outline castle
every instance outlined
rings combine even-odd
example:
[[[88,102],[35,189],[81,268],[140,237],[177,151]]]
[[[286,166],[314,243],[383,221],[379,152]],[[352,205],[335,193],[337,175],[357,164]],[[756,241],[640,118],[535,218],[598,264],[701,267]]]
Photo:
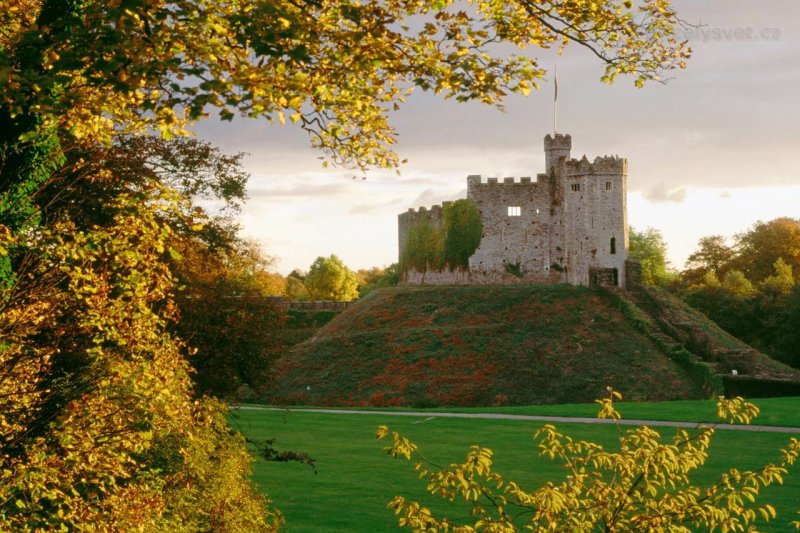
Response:
[[[570,159],[571,135],[549,134],[544,138],[545,171],[533,180],[528,177],[483,180],[478,174],[467,177],[467,199],[403,213],[398,216],[401,281],[410,284],[568,283],[575,285],[602,285],[625,286],[625,268],[628,251],[627,188],[627,160],[616,157],[598,157],[592,163],[584,156],[581,160]],[[471,228],[465,228],[465,220],[473,220]]]

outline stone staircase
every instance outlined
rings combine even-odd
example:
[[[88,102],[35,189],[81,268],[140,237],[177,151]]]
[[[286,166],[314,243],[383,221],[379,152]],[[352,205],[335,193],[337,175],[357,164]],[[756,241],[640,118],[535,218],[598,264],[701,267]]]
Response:
[[[649,317],[657,329],[651,332],[651,336],[661,344],[673,349],[682,347],[697,357],[698,361],[705,363],[718,373],[729,374],[744,375],[757,373],[757,369],[754,365],[757,354],[755,350],[749,347],[734,348],[723,344],[677,306],[670,305],[651,288],[643,286],[638,286],[626,292],[626,296],[642,311]]]
[[[795,376],[766,375],[759,367],[759,360],[767,357],[743,343],[733,347],[731,342],[725,342],[705,329],[684,310],[652,288],[638,284],[629,284],[627,289],[612,288],[608,291],[632,304],[648,321],[647,333],[656,345],[689,371],[712,394],[743,394],[751,397],[770,395],[800,395],[800,380]]]

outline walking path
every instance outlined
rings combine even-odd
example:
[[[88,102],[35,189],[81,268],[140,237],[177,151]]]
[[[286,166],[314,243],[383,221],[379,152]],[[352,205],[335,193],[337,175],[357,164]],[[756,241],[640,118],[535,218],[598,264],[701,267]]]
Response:
[[[278,411],[287,411],[308,413],[393,416],[422,417],[428,419],[445,418],[489,419],[573,423],[600,424],[613,424],[614,420],[585,417],[577,417],[525,415],[494,413],[465,413],[443,412],[403,411],[385,411],[325,408],[287,408],[260,406],[232,406],[232,409]],[[800,427],[729,424],[629,419],[620,419],[615,422],[620,425],[677,427],[681,428],[714,427],[719,430],[729,430],[763,432],[788,433],[800,434]]]

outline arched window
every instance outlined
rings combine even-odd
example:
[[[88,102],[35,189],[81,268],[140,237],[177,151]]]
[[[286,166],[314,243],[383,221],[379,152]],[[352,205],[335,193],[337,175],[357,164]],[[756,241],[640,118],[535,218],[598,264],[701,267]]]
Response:
[[[615,237],[611,237],[610,242],[610,253],[612,254],[616,254],[616,241]]]

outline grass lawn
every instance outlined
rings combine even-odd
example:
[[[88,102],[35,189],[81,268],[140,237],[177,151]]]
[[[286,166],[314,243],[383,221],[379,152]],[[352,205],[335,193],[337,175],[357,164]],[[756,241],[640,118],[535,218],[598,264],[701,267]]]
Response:
[[[232,414],[232,424],[251,439],[277,438],[278,449],[306,452],[316,459],[318,474],[314,474],[308,466],[292,463],[269,463],[257,460],[255,478],[286,516],[288,532],[372,532],[397,530],[396,519],[385,505],[396,494],[419,500],[452,518],[467,515],[466,507],[448,503],[429,497],[407,461],[391,459],[382,451],[385,441],[374,441],[374,431],[379,424],[386,424],[410,438],[433,461],[442,464],[460,461],[471,444],[477,444],[494,449],[495,469],[509,479],[514,479],[530,489],[547,480],[557,480],[561,474],[558,466],[538,457],[531,438],[541,423],[527,421],[386,416],[379,413],[372,415],[342,415],[265,411],[238,411]],[[774,458],[790,436],[785,434],[720,430],[715,434],[708,463],[697,475],[697,480],[709,485],[723,469],[732,466],[742,469],[753,469]],[[778,519],[759,528],[766,531],[791,531],[787,522],[800,517],[794,513],[800,508],[800,470],[787,476],[784,485],[767,489],[761,501],[772,503],[778,511]],[[712,412],[713,402],[668,402],[661,404],[621,405],[623,416],[657,419],[712,420],[711,416],[697,414],[699,410]],[[798,427],[797,399],[758,400],[764,414],[756,422]],[[559,428],[576,438],[589,439],[611,446],[616,440],[614,427],[580,424],[558,424]],[[515,409],[518,413],[592,416],[596,410],[590,405],[554,406]],[[660,428],[661,435],[672,435],[672,428]]]

